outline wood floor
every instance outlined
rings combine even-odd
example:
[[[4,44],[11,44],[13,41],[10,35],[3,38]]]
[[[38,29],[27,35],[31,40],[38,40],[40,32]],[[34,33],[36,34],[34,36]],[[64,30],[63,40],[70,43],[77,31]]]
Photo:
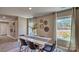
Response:
[[[12,49],[17,47],[17,41],[6,36],[0,36],[0,52],[6,52]]]
[[[18,41],[10,38],[6,36],[1,36],[0,39],[0,52],[19,52]],[[56,48],[54,52],[63,52],[63,50],[62,50],[58,48],[57,49]],[[30,52],[29,50],[28,52]]]

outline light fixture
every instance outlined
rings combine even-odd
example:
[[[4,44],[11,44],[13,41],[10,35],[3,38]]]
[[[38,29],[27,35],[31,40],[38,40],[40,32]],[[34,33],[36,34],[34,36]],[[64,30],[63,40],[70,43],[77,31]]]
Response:
[[[32,10],[31,6],[29,9],[30,10]]]

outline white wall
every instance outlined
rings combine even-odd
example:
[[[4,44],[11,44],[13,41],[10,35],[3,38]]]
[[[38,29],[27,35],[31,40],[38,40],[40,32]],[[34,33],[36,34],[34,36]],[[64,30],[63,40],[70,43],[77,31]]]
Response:
[[[8,23],[0,22],[0,35],[7,35],[8,33],[9,28],[8,30],[9,27],[8,26],[9,24]]]
[[[27,33],[27,25],[26,18],[20,17],[18,17],[18,32],[19,30],[18,34],[21,35],[26,35]]]

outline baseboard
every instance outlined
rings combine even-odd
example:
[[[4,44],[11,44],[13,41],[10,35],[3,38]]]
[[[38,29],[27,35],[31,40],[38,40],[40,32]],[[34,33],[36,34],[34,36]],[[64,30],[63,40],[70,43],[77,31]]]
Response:
[[[12,36],[8,35],[6,35],[10,38],[12,38],[12,39],[16,40],[18,39]]]

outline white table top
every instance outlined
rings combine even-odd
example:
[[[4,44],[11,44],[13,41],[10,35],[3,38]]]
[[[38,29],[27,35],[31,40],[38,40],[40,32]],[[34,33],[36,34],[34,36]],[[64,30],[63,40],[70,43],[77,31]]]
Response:
[[[49,41],[43,41],[39,39],[35,39],[28,37],[22,36],[18,37],[21,38],[25,40],[33,42],[39,44],[43,45],[47,44],[51,44],[50,45],[52,44],[47,42]],[[46,37],[46,39],[47,39],[47,38]]]

